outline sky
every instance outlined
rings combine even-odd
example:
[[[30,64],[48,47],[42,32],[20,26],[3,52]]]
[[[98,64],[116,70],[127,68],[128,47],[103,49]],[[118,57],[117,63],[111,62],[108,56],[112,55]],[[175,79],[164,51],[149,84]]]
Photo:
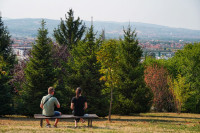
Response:
[[[83,20],[91,20],[92,16],[94,21],[105,21],[128,22],[139,22],[155,24],[161,25],[178,28],[184,28],[196,30],[200,30],[200,0],[0,0],[0,10],[3,17],[12,18],[42,18],[57,19],[64,18],[65,14],[70,10],[68,9],[73,8],[75,17],[79,17]]]

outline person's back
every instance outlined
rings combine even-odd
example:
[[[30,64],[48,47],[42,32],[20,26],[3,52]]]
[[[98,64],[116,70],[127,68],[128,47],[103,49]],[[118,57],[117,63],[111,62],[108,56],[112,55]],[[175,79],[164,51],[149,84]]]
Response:
[[[47,95],[42,98],[43,108],[42,115],[49,116],[53,116],[54,114],[54,107],[58,105],[59,104],[57,98],[53,97],[53,96],[49,94]],[[44,102],[47,101],[46,103]]]
[[[60,104],[57,99],[58,98],[53,97],[55,91],[53,87],[49,87],[48,90],[48,95],[44,96],[41,101],[40,106],[42,109],[42,115],[47,116],[60,116],[61,114],[62,113],[58,111],[54,111],[54,107],[57,106],[55,107],[60,108]],[[47,125],[46,125],[47,127],[51,127],[51,126],[48,119],[46,119]],[[57,122],[58,124],[59,119],[56,119],[54,126],[55,127],[57,127]]]
[[[72,99],[72,103],[74,103],[74,115],[77,116],[83,116],[84,114],[85,101],[86,102],[87,102],[85,97],[81,96],[80,97],[76,98],[78,97],[73,97]]]
[[[81,96],[82,91],[80,87],[79,86],[76,90],[76,97],[73,97],[71,101],[71,109],[73,110],[73,114],[76,116],[83,116],[84,114],[84,110],[88,109],[87,108],[87,101],[85,97]],[[83,123],[85,121],[81,118],[76,118],[75,121],[75,127],[77,127],[77,121],[78,123],[80,119]]]

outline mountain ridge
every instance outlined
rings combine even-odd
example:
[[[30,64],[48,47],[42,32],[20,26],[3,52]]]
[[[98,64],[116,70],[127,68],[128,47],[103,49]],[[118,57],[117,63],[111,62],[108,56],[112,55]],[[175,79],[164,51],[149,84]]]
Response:
[[[196,30],[181,28],[174,28],[155,24],[151,24],[139,22],[125,22],[105,21],[93,21],[94,29],[94,30],[98,32],[98,34],[101,34],[102,30],[105,30],[105,34],[107,39],[114,38],[116,39],[120,37],[123,37],[123,28],[125,28],[126,29],[129,24],[131,25],[132,29],[136,29],[137,34],[139,39],[146,40],[185,40],[200,41],[200,30]],[[40,27],[40,23],[42,19],[43,18],[25,18],[21,19],[3,19],[5,25],[7,26],[10,33],[13,37],[36,37],[38,28]],[[46,27],[47,27],[51,37],[52,37],[54,28],[57,28],[60,23],[60,20],[48,19],[44,19],[46,22]],[[90,27],[91,23],[90,21],[82,21],[87,25],[85,26]]]

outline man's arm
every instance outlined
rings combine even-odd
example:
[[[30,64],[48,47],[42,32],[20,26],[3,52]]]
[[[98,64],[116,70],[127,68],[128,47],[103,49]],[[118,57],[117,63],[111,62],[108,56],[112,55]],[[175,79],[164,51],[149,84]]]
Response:
[[[40,104],[40,108],[43,109],[43,98],[45,97],[43,97]]]
[[[56,104],[57,108],[60,108],[60,103],[58,102],[57,106]]]
[[[43,108],[43,104],[41,102],[40,107],[42,110]]]

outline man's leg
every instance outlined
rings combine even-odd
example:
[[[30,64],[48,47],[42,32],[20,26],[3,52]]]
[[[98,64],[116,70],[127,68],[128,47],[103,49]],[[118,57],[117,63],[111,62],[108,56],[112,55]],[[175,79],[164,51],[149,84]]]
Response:
[[[62,115],[61,112],[55,111],[54,114],[54,116],[58,116]],[[58,124],[59,119],[56,119],[55,122],[54,127],[57,127],[57,122]]]
[[[49,119],[45,119],[48,125],[50,124],[49,121]]]
[[[54,126],[58,127],[57,126],[57,122],[58,124],[59,119],[56,119],[55,122]]]
[[[47,123],[46,126],[46,127],[50,128],[51,126],[49,122],[49,119],[45,119]]]

